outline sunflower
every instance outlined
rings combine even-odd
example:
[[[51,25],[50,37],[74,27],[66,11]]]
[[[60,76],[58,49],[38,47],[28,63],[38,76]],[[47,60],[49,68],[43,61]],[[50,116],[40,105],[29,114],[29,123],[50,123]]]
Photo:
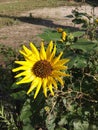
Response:
[[[57,89],[57,82],[59,82],[63,87],[64,83],[62,77],[65,76],[69,76],[69,74],[67,74],[63,71],[67,69],[67,66],[63,65],[69,61],[69,59],[60,59],[63,53],[64,52],[60,52],[60,53],[57,57],[55,56],[56,52],[56,44],[55,46],[51,40],[46,49],[46,52],[45,49],[44,44],[42,41],[41,44],[40,51],[35,47],[33,43],[30,43],[30,49],[28,49],[24,44],[23,46],[23,50],[20,50],[20,52],[23,56],[24,57],[24,61],[15,61],[15,63],[21,65],[18,67],[13,69],[12,71],[15,72],[22,71],[16,75],[15,78],[18,78],[22,76],[22,79],[20,81],[16,82],[16,84],[20,84],[27,83],[31,82],[31,85],[27,93],[28,94],[34,90],[35,88],[36,90],[34,96],[34,98],[36,98],[42,86],[45,97],[47,97],[47,93],[50,89],[51,94],[54,95],[54,89]]]

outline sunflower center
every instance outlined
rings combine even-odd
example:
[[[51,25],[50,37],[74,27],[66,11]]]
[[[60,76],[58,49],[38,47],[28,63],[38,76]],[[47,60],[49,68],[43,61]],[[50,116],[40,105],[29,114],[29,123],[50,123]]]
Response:
[[[51,62],[49,62],[45,60],[41,60],[37,62],[36,62],[33,67],[33,71],[36,76],[38,77],[45,78],[50,75],[52,71],[52,67],[50,63]]]

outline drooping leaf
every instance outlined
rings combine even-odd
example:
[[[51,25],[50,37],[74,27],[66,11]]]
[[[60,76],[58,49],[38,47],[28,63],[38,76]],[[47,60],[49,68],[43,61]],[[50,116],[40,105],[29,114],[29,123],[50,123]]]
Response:
[[[94,42],[88,41],[84,39],[81,39],[79,40],[74,44],[71,45],[71,48],[74,49],[79,49],[85,52],[87,52],[91,51],[96,47],[97,47],[96,43]]]
[[[24,104],[22,110],[21,109],[20,119],[24,121],[27,119],[27,123],[28,122],[28,118],[32,115],[30,101],[30,99],[27,99]]]

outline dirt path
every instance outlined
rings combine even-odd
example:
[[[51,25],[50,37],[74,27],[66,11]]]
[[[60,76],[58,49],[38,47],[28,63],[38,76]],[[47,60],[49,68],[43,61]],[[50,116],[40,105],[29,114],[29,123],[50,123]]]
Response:
[[[41,40],[37,35],[43,32],[43,29],[50,27],[51,28],[56,28],[62,26],[66,28],[68,26],[74,26],[71,21],[71,20],[65,17],[66,16],[70,14],[73,9],[75,9],[75,7],[68,6],[62,6],[64,7],[50,8],[37,9],[22,13],[19,17],[14,17],[17,19],[21,21],[22,22],[18,25],[8,26],[0,29],[0,44],[2,44],[10,46],[17,48],[20,47],[21,44],[27,44],[32,41],[33,42],[36,44],[36,43],[40,43]],[[87,5],[88,6],[82,6],[82,8],[78,7],[80,10],[85,11],[90,14],[91,12],[91,7]],[[95,8],[95,13],[98,18],[98,7]],[[31,16],[33,17],[30,17]]]

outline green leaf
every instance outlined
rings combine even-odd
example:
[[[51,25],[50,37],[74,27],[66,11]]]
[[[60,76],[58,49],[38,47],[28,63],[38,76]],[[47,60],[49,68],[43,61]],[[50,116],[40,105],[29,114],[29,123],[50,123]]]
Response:
[[[77,68],[83,68],[87,66],[87,62],[86,58],[80,55],[81,56],[77,55],[79,56],[73,56],[68,64],[69,68],[72,68],[73,66]]]
[[[73,33],[72,33],[74,37],[79,37],[84,35],[86,33],[83,31],[77,31]]]
[[[48,129],[49,130],[54,130],[55,126],[55,116],[53,114],[49,114],[49,115],[46,120],[46,125]]]
[[[28,126],[23,126],[23,130],[35,130],[32,126],[31,124],[26,125]]]
[[[58,123],[59,126],[62,126],[67,124],[68,123],[66,118],[66,114],[65,116],[62,116],[60,121]]]
[[[17,83],[15,82],[11,85],[11,89],[14,89],[19,88],[19,85],[15,84]]]
[[[83,19],[79,18],[77,19],[73,19],[72,22],[76,24],[81,24],[85,22]]]
[[[73,18],[73,15],[68,15],[64,17]]]
[[[71,48],[74,49],[79,49],[85,52],[88,52],[93,50],[97,45],[96,43],[89,41],[88,41],[84,39],[79,39],[76,43],[71,45]]]
[[[20,92],[12,93],[11,96],[12,97],[16,100],[22,100],[26,98],[26,92],[24,91],[18,91]]]
[[[78,120],[73,122],[74,128],[74,130],[88,130],[89,124],[87,121],[84,121],[82,124],[81,121]]]
[[[47,29],[43,31],[45,32],[39,35],[42,39],[43,39],[48,42],[52,40],[55,41],[56,41],[60,39],[60,35],[57,31],[49,29]]]
[[[30,99],[27,99],[24,104],[22,110],[21,109],[20,119],[24,121],[27,117],[27,120],[32,114],[31,110]],[[28,123],[28,120],[27,121]]]

